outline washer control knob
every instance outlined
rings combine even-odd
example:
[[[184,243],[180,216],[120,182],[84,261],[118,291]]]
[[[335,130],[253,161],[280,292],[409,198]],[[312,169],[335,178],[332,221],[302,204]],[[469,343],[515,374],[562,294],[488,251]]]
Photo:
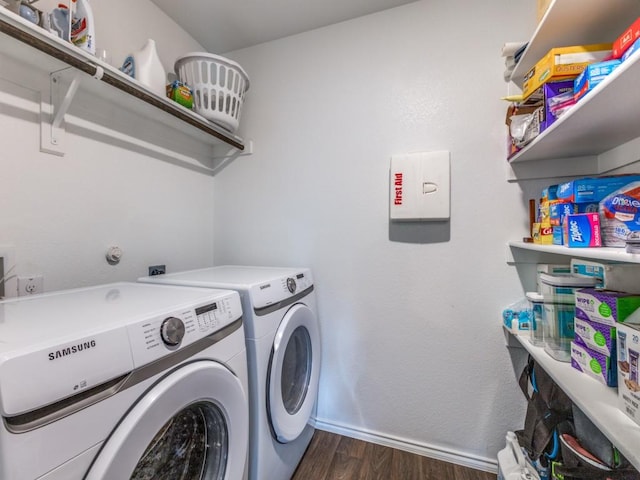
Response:
[[[176,317],[168,317],[162,323],[160,332],[162,341],[169,346],[176,346],[180,344],[185,334],[185,326],[182,320]]]
[[[288,290],[292,293],[293,293],[296,291],[297,285],[296,287],[296,282],[293,278],[289,277],[286,282]]]

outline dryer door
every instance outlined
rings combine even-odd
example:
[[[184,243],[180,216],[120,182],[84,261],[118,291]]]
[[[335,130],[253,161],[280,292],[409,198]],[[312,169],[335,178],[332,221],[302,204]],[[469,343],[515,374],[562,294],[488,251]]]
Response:
[[[106,441],[86,476],[86,480],[108,479],[157,480],[235,480],[243,478],[248,442],[248,412],[247,401],[240,381],[232,372],[222,365],[213,361],[198,361],[179,368],[163,378],[144,394],[128,413]]]
[[[317,396],[319,378],[320,356],[320,341],[318,324],[314,312],[303,304],[296,304],[287,311],[276,332],[269,369],[267,391],[267,408],[273,434],[280,443],[287,443],[293,441],[301,434],[311,417]]]

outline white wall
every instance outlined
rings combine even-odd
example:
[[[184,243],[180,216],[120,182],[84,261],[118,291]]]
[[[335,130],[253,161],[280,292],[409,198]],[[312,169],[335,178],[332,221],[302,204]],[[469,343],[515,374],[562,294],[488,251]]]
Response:
[[[453,455],[456,461],[493,460],[506,431],[521,426],[524,402],[517,389],[512,363],[499,327],[502,308],[522,295],[518,274],[505,263],[505,241],[526,234],[526,202],[541,186],[505,183],[503,114],[502,43],[527,38],[533,29],[535,4],[529,0],[492,0],[479,4],[457,0],[423,1],[375,15],[234,53],[251,77],[252,85],[242,121],[242,131],[256,142],[256,154],[235,161],[214,179],[158,156],[70,124],[64,158],[39,153],[38,79],[14,77],[8,61],[0,57],[0,129],[3,133],[0,244],[14,246],[15,274],[44,274],[46,290],[136,279],[152,264],[165,263],[173,271],[226,262],[312,266],[316,278],[324,349],[318,417],[321,427],[416,449],[432,455]],[[452,159],[452,218],[450,224],[388,225],[388,167],[391,154],[448,148]],[[147,1],[91,0],[97,19],[97,45],[110,51],[115,64],[149,37],[155,39],[165,67],[170,69],[177,54],[202,48]],[[110,128],[151,135],[152,126],[85,97],[72,106],[71,115],[87,114]],[[106,264],[103,253],[113,243],[124,248],[123,261],[116,267]]]
[[[19,65],[7,58],[0,57],[0,129],[2,137],[0,204],[0,246],[13,246],[14,274],[43,274],[45,291],[122,280],[133,280],[146,273],[149,265],[164,263],[170,271],[211,264],[213,256],[213,177],[174,164],[170,160],[96,134],[69,122],[66,137],[66,155],[59,157],[39,152],[40,131],[39,116],[40,88],[48,79],[27,69],[18,76]],[[197,43],[147,0],[92,0],[96,23],[97,44],[113,53],[114,62],[120,63],[128,52],[139,48],[147,37],[157,39],[159,54],[168,68],[179,53],[202,49]],[[107,128],[126,131],[133,136],[158,134],[152,124],[143,122],[111,105],[90,101],[85,92],[71,105],[70,115],[86,119],[84,112]],[[125,252],[118,266],[108,266],[104,256],[109,245],[119,245]]]
[[[324,350],[318,415],[319,427],[438,455],[452,454],[459,463],[494,461],[507,430],[522,426],[524,400],[516,384],[514,368],[500,328],[502,308],[523,296],[518,274],[505,263],[505,242],[527,234],[527,199],[538,194],[541,185],[508,184],[505,180],[504,104],[498,99],[506,93],[501,44],[528,38],[535,26],[535,2],[442,0],[421,2],[233,53],[252,79],[242,120],[243,132],[255,141],[255,155],[235,161],[215,179],[215,263],[246,263],[311,266],[316,279]],[[388,219],[388,179],[391,154],[444,149],[451,152],[451,223],[390,225]]]

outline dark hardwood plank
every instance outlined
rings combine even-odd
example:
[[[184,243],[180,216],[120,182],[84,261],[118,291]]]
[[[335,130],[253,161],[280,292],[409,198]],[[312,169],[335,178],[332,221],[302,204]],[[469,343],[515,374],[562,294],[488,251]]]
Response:
[[[326,435],[320,434],[316,431],[302,461],[301,462],[295,472],[291,480],[305,480],[326,479],[334,457],[336,449],[341,439],[340,435]]]
[[[366,446],[362,464],[363,468],[359,478],[359,480],[386,480],[392,478],[391,465],[392,453],[392,449],[372,443],[362,442]]]
[[[291,480],[496,480],[496,474],[481,471],[407,452],[322,431],[316,431],[309,447]]]

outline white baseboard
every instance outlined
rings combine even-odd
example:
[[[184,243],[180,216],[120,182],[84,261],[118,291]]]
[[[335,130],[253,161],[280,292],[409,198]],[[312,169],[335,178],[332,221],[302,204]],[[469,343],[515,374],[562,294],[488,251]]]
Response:
[[[315,418],[314,425],[316,429],[338,434],[388,447],[394,448],[467,467],[492,473],[497,473],[498,469],[496,459],[482,457],[437,446],[419,443],[387,435],[382,434],[378,432],[367,431],[347,425],[341,425],[328,421]]]

